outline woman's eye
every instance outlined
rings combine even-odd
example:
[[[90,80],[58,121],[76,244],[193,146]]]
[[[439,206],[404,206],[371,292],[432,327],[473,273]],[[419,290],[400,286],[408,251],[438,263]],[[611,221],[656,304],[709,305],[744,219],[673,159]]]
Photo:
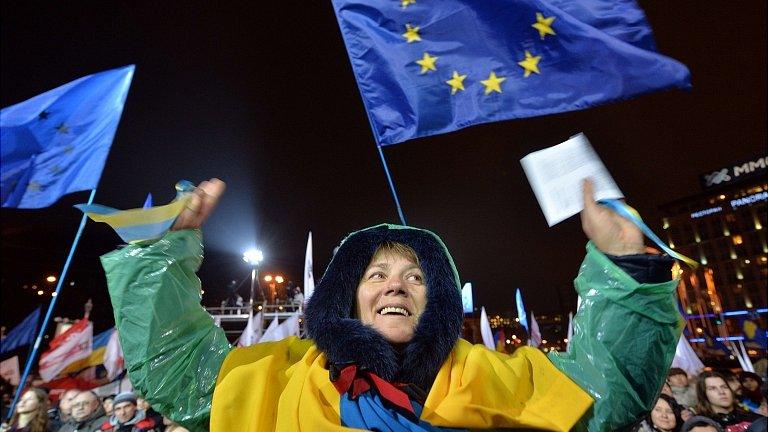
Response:
[[[368,279],[382,279],[386,276],[381,272],[375,272],[371,274]]]
[[[410,281],[417,282],[421,282],[423,279],[424,278],[420,275],[418,274],[409,275],[407,279]]]

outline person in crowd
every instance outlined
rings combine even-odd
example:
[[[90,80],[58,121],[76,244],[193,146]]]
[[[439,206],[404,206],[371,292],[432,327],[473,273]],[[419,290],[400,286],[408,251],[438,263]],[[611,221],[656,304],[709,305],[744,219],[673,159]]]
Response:
[[[718,422],[707,417],[697,415],[692,417],[685,421],[680,430],[680,432],[725,432]]]
[[[756,373],[746,371],[742,371],[739,375],[739,379],[742,387],[742,404],[749,408],[752,412],[758,412],[764,415],[768,415],[768,412],[765,412],[766,399],[762,390],[762,378]]]
[[[192,430],[203,430],[209,423],[212,431],[311,430],[337,430],[343,426],[360,429],[391,430],[398,428],[433,430],[437,427],[540,429],[562,431],[585,426],[594,432],[625,428],[652,409],[674,353],[682,325],[675,299],[677,281],[670,279],[672,258],[646,252],[642,233],[634,224],[595,202],[591,182],[584,182],[582,227],[590,242],[575,285],[582,299],[570,352],[547,355],[536,349],[524,347],[509,356],[459,339],[463,317],[458,273],[443,241],[432,232],[412,227],[382,224],[352,233],[341,244],[307,304],[305,321],[310,339],[291,338],[231,350],[223,332],[199,304],[199,281],[194,274],[203,259],[200,229],[225,187],[222,181],[214,180],[201,183],[169,233],[159,240],[130,245],[102,257],[131,382],[159,411]],[[653,349],[633,349],[632,343],[641,338]],[[643,309],[652,303],[653,315]]]
[[[114,414],[102,424],[99,430],[106,432],[162,432],[165,428],[161,417],[159,423],[156,419],[146,417],[146,411],[139,408],[137,396],[132,392],[124,392],[117,395],[114,400]]]
[[[681,411],[681,407],[673,397],[661,393],[654,407],[646,418],[635,428],[635,432],[678,432],[683,422],[680,415]]]
[[[667,382],[669,383],[671,389],[672,395],[679,404],[685,407],[689,408],[697,406],[698,402],[696,398],[696,392],[694,387],[690,385],[686,371],[680,368],[671,368],[668,374]]]
[[[17,403],[15,410],[10,420],[10,424],[5,426],[2,431],[19,432],[49,432],[50,428],[48,413],[50,403],[47,392],[39,388],[32,387],[25,391]]]
[[[115,394],[111,394],[102,398],[102,406],[104,410],[106,416],[110,416],[113,414]]]
[[[737,374],[735,374],[732,370],[728,369],[718,369],[717,372],[725,379],[737,399],[741,401],[743,390],[742,385]]]
[[[92,391],[88,390],[79,392],[72,402],[71,413],[71,418],[60,427],[59,432],[81,432],[97,430],[106,419],[105,413],[98,395]]]
[[[302,292],[300,287],[295,287],[293,290],[293,302],[296,304],[303,304],[305,300],[304,294]]]
[[[760,415],[750,412],[739,407],[734,392],[728,384],[724,376],[717,372],[711,371],[706,371],[699,375],[699,379],[697,383],[697,397],[699,402],[697,413],[711,418],[716,421],[724,428],[726,432],[735,431],[742,431],[754,421],[760,418]]]
[[[58,404],[57,408],[53,408],[48,411],[50,422],[54,429],[57,430],[71,419],[72,403],[74,399],[81,391],[77,389],[68,389],[59,396]]]
[[[152,408],[152,407],[146,399],[142,397],[137,395],[137,408],[144,411],[146,418],[151,418],[157,424],[162,424],[162,420],[163,416]]]

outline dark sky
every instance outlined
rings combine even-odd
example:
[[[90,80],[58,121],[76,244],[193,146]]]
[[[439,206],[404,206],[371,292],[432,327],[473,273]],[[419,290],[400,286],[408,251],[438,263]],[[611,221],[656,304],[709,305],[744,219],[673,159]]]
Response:
[[[307,231],[314,235],[316,279],[322,274],[334,247],[346,233],[369,225],[399,221],[329,1],[233,2],[2,2],[0,68],[0,106],[8,106],[87,74],[133,63],[137,67],[123,117],[96,195],[96,202],[120,208],[140,207],[149,191],[158,205],[170,201],[177,179],[199,181],[216,175],[228,182],[228,192],[205,229],[207,259],[200,273],[207,291],[204,303],[217,304],[227,280],[249,275],[239,256],[249,244],[258,244],[266,253],[265,271],[279,271],[300,282]],[[706,171],[766,153],[766,1],[710,2],[688,1],[643,3],[661,52],[685,63],[691,69],[693,90],[658,93],[578,112],[477,126],[450,134],[414,140],[384,149],[409,223],[438,232],[451,249],[463,279],[475,282],[475,303],[497,313],[514,309],[514,288],[521,288],[528,307],[538,314],[573,310],[572,298],[557,296],[558,287],[569,285],[583,256],[585,238],[576,217],[549,229],[517,161],[527,153],[561,142],[580,130],[586,133],[627,197],[656,231],[660,229],[658,205],[700,191],[698,176]],[[59,273],[81,216],[71,205],[87,200],[87,192],[67,196],[51,208],[32,211],[2,210],[2,324],[16,324],[41,298],[21,285],[40,283],[47,273]],[[71,271],[75,286],[65,288],[56,315],[77,316],[85,299],[94,297],[97,332],[113,324],[98,256],[111,250],[120,241],[106,226],[88,222]]]

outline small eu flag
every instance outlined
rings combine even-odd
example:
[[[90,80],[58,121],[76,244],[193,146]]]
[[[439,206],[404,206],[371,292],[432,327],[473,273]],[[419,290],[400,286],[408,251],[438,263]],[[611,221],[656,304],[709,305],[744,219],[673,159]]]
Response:
[[[2,207],[31,209],[50,206],[63,195],[74,192],[93,189],[97,186],[117,128],[134,71],[134,65],[119,68],[83,77],[0,111],[0,133],[1,145],[0,179]]]
[[[18,325],[11,330],[0,342],[0,354],[4,354],[22,346],[30,344],[34,341],[36,335],[40,314],[41,307],[38,307]]]
[[[475,124],[578,110],[662,89],[690,87],[688,69],[682,64],[656,52],[651,31],[642,11],[633,1],[583,0],[527,0],[521,1],[431,0],[333,0],[334,8],[369,119],[378,145],[396,144],[412,138],[445,133]]]

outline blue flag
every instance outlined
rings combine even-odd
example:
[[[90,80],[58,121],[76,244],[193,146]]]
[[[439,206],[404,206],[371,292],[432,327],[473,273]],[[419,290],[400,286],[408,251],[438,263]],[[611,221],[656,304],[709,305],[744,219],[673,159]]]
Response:
[[[0,169],[0,183],[2,207],[19,208],[40,208],[50,206],[63,195],[74,192],[93,189],[97,186],[117,128],[134,71],[134,65],[120,68],[83,77],[0,111],[0,138],[2,142]]]
[[[0,340],[0,355],[26,345],[30,344],[34,341],[37,331],[41,308],[39,306],[18,325],[9,332],[6,337]]]
[[[369,119],[378,145],[396,144],[412,138],[445,133],[475,124],[577,110],[662,89],[690,87],[688,69],[682,64],[656,52],[650,28],[641,9],[632,1],[578,0],[471,1],[465,0],[417,1],[333,0],[334,8]]]
[[[527,321],[527,317],[524,306],[520,289],[518,288],[515,295],[516,299],[517,312],[519,321],[519,324],[525,328],[526,332],[529,332],[528,322]]]
[[[741,321],[741,328],[743,332],[745,341],[749,342],[753,342],[759,345],[765,350],[768,346],[768,335],[765,329],[760,327],[757,314],[753,314]]]

